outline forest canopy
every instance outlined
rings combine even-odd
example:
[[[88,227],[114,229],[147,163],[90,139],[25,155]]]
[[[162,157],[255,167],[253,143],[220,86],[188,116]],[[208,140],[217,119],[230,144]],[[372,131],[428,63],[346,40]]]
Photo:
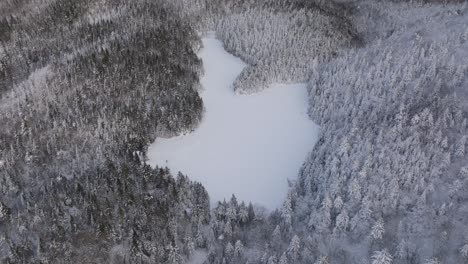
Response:
[[[222,1],[200,0],[3,0],[0,7],[0,263],[185,263],[198,250],[206,255],[205,263],[295,264],[306,263],[465,263],[468,257],[467,208],[468,165],[467,160],[467,81],[468,5],[459,1],[386,1],[374,0],[344,1],[298,0]],[[199,94],[203,66],[196,54],[201,45],[200,36],[212,29],[228,51],[249,64],[233,84],[238,93],[255,93],[275,82],[307,82],[309,87],[310,117],[322,127],[321,138],[306,160],[290,189],[282,207],[272,212],[265,212],[234,196],[228,201],[220,201],[210,209],[209,195],[201,184],[191,181],[188,175],[171,175],[167,168],[152,168],[146,164],[146,147],[158,137],[169,137],[192,131],[202,119],[203,103]]]

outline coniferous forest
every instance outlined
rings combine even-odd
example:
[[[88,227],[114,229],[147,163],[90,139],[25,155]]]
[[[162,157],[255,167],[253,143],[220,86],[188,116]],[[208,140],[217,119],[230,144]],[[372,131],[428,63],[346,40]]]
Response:
[[[1,0],[0,9],[0,263],[191,263],[195,256],[202,256],[201,264],[332,264],[337,263],[404,264],[468,263],[468,2],[459,0],[70,0]],[[233,89],[242,95],[265,90],[272,83],[307,83],[310,106],[308,115],[321,127],[320,139],[303,164],[298,175],[290,175],[289,191],[282,207],[270,212],[234,197],[212,204],[205,188],[185,175],[147,164],[147,148],[156,138],[175,136],[192,131],[200,124],[204,112],[200,80],[203,75],[203,62],[196,56],[202,45],[201,39],[207,31],[214,31],[226,50],[249,64],[233,83]]]

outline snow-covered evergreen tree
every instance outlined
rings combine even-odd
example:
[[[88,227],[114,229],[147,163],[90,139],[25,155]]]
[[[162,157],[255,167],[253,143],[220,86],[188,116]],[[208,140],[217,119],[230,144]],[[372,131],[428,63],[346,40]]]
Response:
[[[372,264],[391,264],[393,260],[392,254],[391,256],[386,249],[383,250],[379,251],[375,251],[372,255]]]

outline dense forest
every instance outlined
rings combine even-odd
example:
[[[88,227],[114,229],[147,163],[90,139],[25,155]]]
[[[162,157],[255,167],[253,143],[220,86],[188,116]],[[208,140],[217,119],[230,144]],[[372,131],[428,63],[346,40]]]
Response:
[[[402,263],[468,263],[468,165],[467,161],[468,7],[465,1],[301,0],[220,0],[81,0],[2,0],[0,8],[0,263],[186,263],[196,251],[206,253],[206,264],[234,264],[366,263],[379,264]],[[203,103],[199,94],[203,64],[196,55],[201,45],[200,39],[206,31],[214,31],[227,50],[249,64],[232,86],[239,93],[255,93],[276,82],[308,82],[310,98],[309,116],[321,126],[321,138],[292,182],[282,208],[269,213],[235,197],[210,208],[209,195],[201,184],[190,181],[190,175],[174,175],[165,168],[152,168],[146,164],[146,148],[156,137],[169,137],[194,130],[202,119]]]
[[[201,185],[190,181],[183,175],[171,176],[167,170],[151,168],[143,163],[145,147],[158,135],[169,135],[192,129],[200,121],[203,105],[198,93],[201,64],[193,48],[199,41],[195,31],[180,19],[172,6],[161,1],[77,1],[71,0],[49,1],[18,1],[1,2],[2,18],[2,75],[0,123],[0,190],[1,194],[0,235],[0,254],[3,263],[103,263],[110,259],[113,263],[159,263],[188,254],[200,229],[209,220],[208,195]]]

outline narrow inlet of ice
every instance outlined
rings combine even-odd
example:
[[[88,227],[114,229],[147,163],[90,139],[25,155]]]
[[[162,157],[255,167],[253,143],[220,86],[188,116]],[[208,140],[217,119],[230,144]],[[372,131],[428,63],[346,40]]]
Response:
[[[203,90],[201,94],[205,107],[205,111],[202,122],[196,130],[189,134],[171,138],[158,138],[149,148],[148,154],[149,162],[152,166],[167,166],[174,175],[180,171],[194,180],[202,183],[208,191],[212,202],[230,198],[233,193],[239,199],[273,209],[281,205],[287,192],[287,178],[295,179],[301,166],[307,155],[312,149],[318,138],[318,128],[307,115],[308,99],[307,89],[304,84],[286,85],[274,85],[259,93],[251,95],[237,95],[230,86],[246,65],[239,59],[226,52],[221,42],[212,37],[203,38],[203,47],[199,54],[203,62],[205,73],[201,80]]]

